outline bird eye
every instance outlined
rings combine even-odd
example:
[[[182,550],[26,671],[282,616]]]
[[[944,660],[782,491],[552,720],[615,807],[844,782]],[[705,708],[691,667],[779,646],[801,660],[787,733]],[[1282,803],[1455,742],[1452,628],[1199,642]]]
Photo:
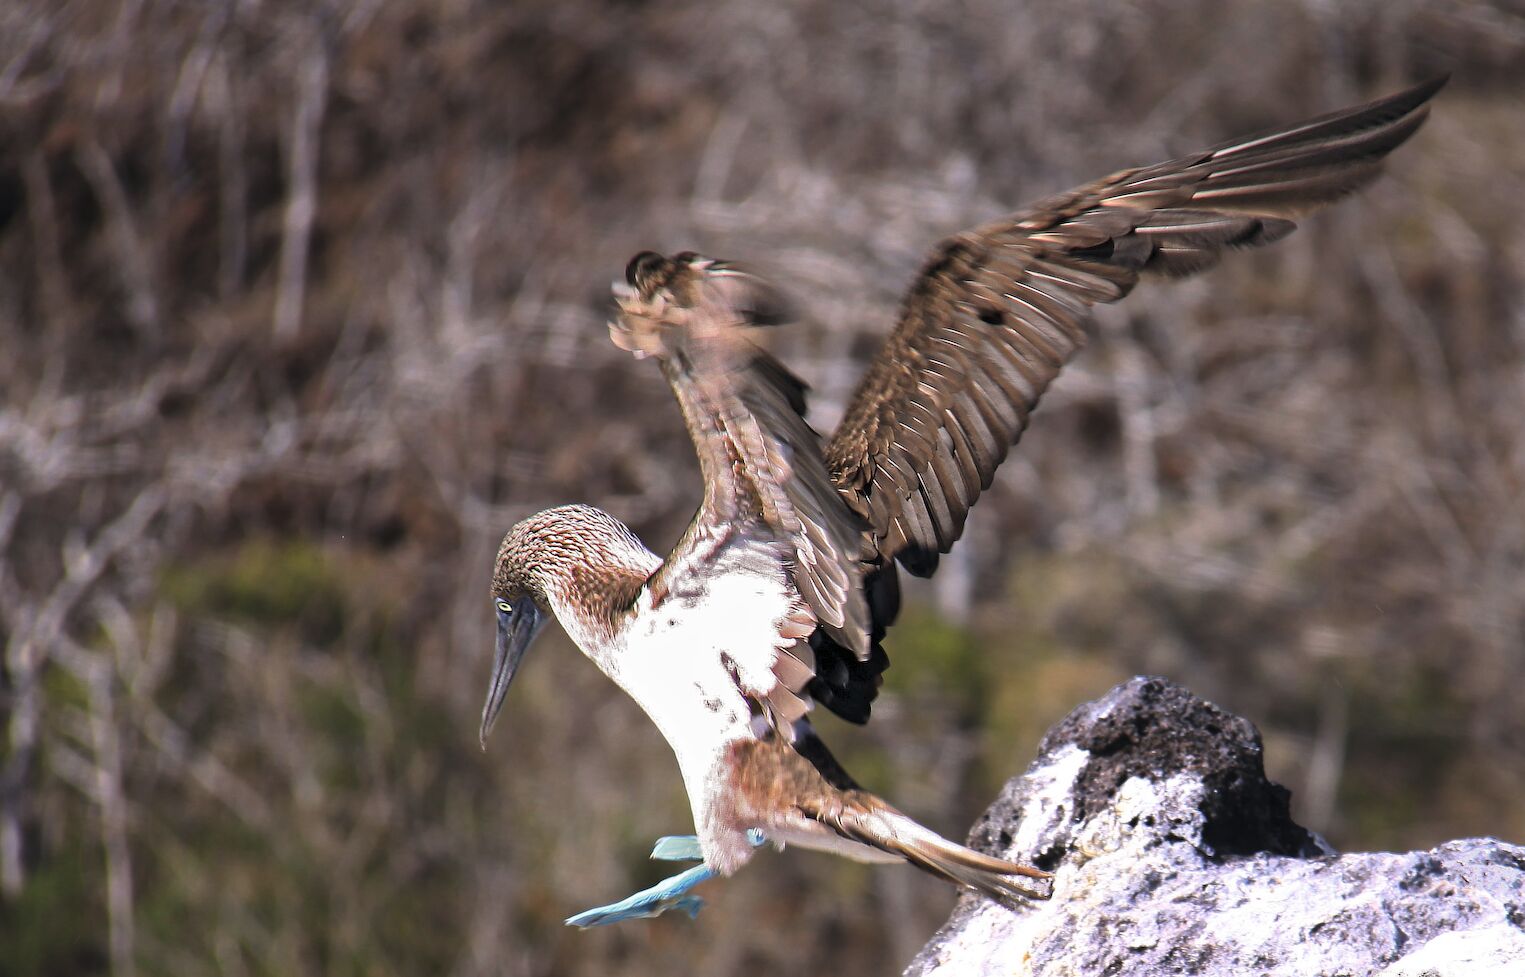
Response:
[[[497,610],[501,613],[506,614],[512,614],[512,607],[506,600],[498,599],[495,602]]]

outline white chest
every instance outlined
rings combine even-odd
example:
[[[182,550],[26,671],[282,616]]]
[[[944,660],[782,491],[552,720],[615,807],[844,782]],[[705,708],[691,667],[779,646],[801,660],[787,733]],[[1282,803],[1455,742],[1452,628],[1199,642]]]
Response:
[[[669,741],[688,780],[703,776],[728,743],[752,735],[750,711],[742,689],[758,694],[770,689],[774,681],[773,666],[781,647],[790,643],[779,635],[779,624],[794,604],[795,596],[781,575],[736,571],[715,574],[654,605],[651,593],[642,592],[630,621],[613,640],[602,644],[584,642],[581,635],[573,635],[588,656],[641,706]]]

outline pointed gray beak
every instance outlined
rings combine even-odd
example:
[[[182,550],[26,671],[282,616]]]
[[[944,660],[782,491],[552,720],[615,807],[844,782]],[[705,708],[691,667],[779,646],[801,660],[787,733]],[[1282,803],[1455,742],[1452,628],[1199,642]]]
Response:
[[[496,641],[493,668],[488,694],[483,710],[479,734],[481,746],[485,751],[487,738],[501,709],[506,693],[525,652],[545,623],[544,616],[532,598],[525,596],[516,601],[508,611],[498,607]]]

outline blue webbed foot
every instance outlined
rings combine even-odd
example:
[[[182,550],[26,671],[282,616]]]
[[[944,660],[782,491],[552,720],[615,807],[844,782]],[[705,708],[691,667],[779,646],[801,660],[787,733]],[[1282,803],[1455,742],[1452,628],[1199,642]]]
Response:
[[[703,855],[696,835],[686,836],[664,836],[658,839],[649,857],[654,860],[675,861],[703,861]]]
[[[700,864],[613,904],[592,909],[568,918],[565,924],[584,928],[615,923],[630,919],[650,918],[675,909],[687,912],[691,918],[696,917],[704,902],[698,895],[687,894],[692,887],[714,876],[714,871]]]
[[[715,876],[715,872],[706,865],[700,864],[615,903],[591,909],[568,918],[565,924],[584,928],[610,924],[632,919],[651,918],[672,910],[680,910],[695,918],[703,905],[702,897],[688,893],[695,886]],[[696,836],[665,836],[657,841],[651,855],[654,860],[675,861],[702,861],[702,853]],[[761,845],[765,839],[760,831],[753,829],[747,833],[753,846]]]

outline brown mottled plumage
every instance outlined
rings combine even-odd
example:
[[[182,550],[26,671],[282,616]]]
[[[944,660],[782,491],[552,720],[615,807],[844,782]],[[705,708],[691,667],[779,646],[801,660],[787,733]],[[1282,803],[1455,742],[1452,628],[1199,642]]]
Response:
[[[1047,879],[1050,875],[1037,869],[982,854],[948,841],[924,828],[880,798],[856,785],[817,741],[809,758],[783,736],[769,736],[732,743],[726,765],[738,815],[748,823],[767,823],[770,836],[788,840],[790,828],[805,834],[815,825],[824,825],[846,840],[858,842],[898,860],[903,860],[948,881],[1000,899],[1043,898],[1042,892],[1015,882],[1013,878]]]
[[[544,510],[521,521],[504,536],[496,559],[491,594],[510,603],[527,596],[544,608],[560,603],[582,609],[583,626],[591,631],[607,631],[633,603],[649,577],[655,562],[647,550],[623,524],[592,506],[570,505]]]

